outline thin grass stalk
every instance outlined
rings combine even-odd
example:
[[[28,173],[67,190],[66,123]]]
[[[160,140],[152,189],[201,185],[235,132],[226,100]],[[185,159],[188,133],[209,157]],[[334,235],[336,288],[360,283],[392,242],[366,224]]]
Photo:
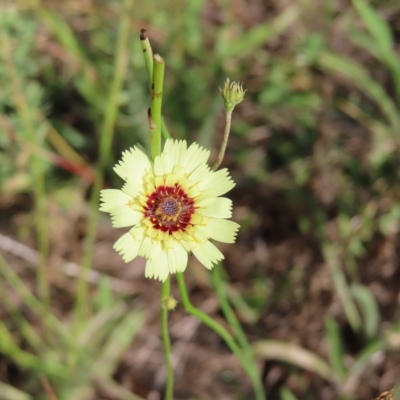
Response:
[[[114,72],[106,108],[100,136],[99,155],[94,183],[91,194],[90,203],[90,208],[86,231],[86,235],[81,266],[81,273],[78,280],[77,297],[75,308],[77,325],[82,320],[88,307],[88,284],[87,277],[91,267],[98,219],[99,192],[103,185],[103,176],[105,169],[108,164],[110,150],[114,134],[114,127],[118,112],[119,104],[119,96],[125,76],[128,62],[130,29],[131,11],[133,2],[130,0],[124,0],[124,10],[120,25],[117,41],[115,57]]]
[[[21,79],[18,74],[18,70],[13,61],[11,45],[7,33],[4,28],[0,32],[0,40],[4,61],[9,74],[13,90],[14,100],[17,110],[18,115],[22,123],[28,141],[30,145],[30,160],[33,182],[33,191],[35,207],[34,212],[35,229],[37,233],[39,256],[37,274],[38,290],[41,299],[46,306],[50,308],[50,294],[47,270],[47,260],[49,249],[49,245],[48,228],[46,212],[46,195],[44,175],[42,169],[41,160],[33,154],[31,149],[36,146],[37,142],[35,132],[33,111],[31,109],[22,89]]]

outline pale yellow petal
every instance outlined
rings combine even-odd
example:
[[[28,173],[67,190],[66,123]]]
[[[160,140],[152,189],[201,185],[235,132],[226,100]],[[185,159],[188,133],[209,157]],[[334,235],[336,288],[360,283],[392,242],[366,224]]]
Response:
[[[196,169],[192,171],[188,178],[193,183],[191,184],[196,184],[200,182],[205,178],[207,177],[210,172],[210,167],[206,164],[204,163],[199,165]]]
[[[169,249],[167,254],[168,262],[168,268],[170,273],[183,272],[186,268],[188,261],[188,254],[181,244],[177,243],[173,248]]]
[[[131,197],[122,191],[114,189],[105,189],[100,192],[101,201],[103,202],[100,207],[100,211],[106,212],[110,212],[110,210],[114,208],[122,205],[126,205],[131,199]]]
[[[143,184],[140,184],[135,181],[127,181],[122,188],[122,191],[133,198],[143,192]]]
[[[147,258],[145,259],[150,259],[152,254],[154,254],[160,250],[160,246],[159,243],[155,242],[151,237],[147,236],[145,236],[140,246],[138,254],[141,256]]]
[[[154,163],[154,173],[156,176],[160,176],[171,173],[172,172],[173,164],[170,154],[168,152],[164,152],[155,158]]]
[[[120,227],[124,227],[136,225],[143,217],[143,214],[127,206],[120,206],[112,208],[110,211],[112,222],[113,227],[119,228]]]
[[[161,281],[165,281],[169,274],[167,256],[166,252],[160,251],[153,255],[152,259],[148,260],[146,264],[145,276],[148,277],[157,279]]]
[[[179,140],[167,139],[165,143],[164,150],[164,152],[170,153],[170,157],[174,165],[179,165],[182,161],[185,153],[187,149],[187,145],[186,141]]]
[[[207,162],[210,154],[209,150],[206,150],[198,145],[197,143],[193,143],[187,150],[184,155],[182,161],[182,165],[186,170],[189,175],[193,171],[200,165]]]
[[[211,269],[215,263],[224,259],[223,255],[218,249],[218,248],[209,241],[196,247],[192,251],[195,256],[206,268]]]
[[[141,240],[134,239],[130,231],[119,238],[117,242],[113,246],[116,251],[120,254],[125,262],[129,262],[138,256],[138,252],[141,242]]]
[[[199,184],[199,188],[204,191],[208,190],[212,190],[215,196],[220,196],[226,193],[232,189],[236,185],[230,177],[227,169],[222,169],[215,172],[211,171]]]
[[[145,270],[145,277],[150,279],[154,277],[154,265],[153,260],[147,260]]]
[[[240,225],[234,222],[229,220],[221,219],[210,218],[208,224],[204,226],[199,226],[196,228],[205,234],[207,238],[211,238],[220,242],[229,243],[234,243],[236,238],[237,232],[240,227]]]
[[[129,149],[123,153],[122,160],[114,167],[114,171],[123,179],[126,181],[132,181],[136,182],[140,184],[145,173],[152,170],[152,166],[150,161],[148,157],[141,150],[136,147]]]
[[[218,198],[214,198],[203,200],[195,205],[199,208],[197,208],[195,213],[206,216],[216,218],[230,218],[232,215],[231,208],[232,210],[232,202],[229,198],[219,197]]]

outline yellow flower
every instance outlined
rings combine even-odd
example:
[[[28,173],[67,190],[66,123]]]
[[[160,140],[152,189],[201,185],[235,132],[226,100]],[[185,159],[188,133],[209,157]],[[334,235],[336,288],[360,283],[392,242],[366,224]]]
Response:
[[[212,171],[207,164],[209,152],[194,142],[188,149],[186,142],[168,139],[161,154],[155,158],[154,163],[137,147],[124,152],[121,162],[115,166],[114,170],[125,182],[122,190],[106,189],[101,191],[101,211],[110,213],[114,227],[134,226],[116,242],[114,247],[122,256],[126,263],[138,256],[147,258],[145,276],[165,281],[169,274],[185,271],[188,260],[188,253],[192,252],[206,268],[211,269],[215,263],[223,259],[223,255],[209,239],[227,243],[234,243],[239,225],[226,219],[231,217],[232,203],[230,199],[220,196],[232,189],[235,185],[226,169]]]

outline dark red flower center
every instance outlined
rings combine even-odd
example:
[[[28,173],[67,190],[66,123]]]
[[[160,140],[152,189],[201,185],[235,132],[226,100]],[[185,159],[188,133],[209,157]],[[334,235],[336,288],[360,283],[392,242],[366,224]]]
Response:
[[[180,230],[185,231],[191,220],[191,217],[195,211],[194,200],[188,197],[184,190],[179,185],[175,184],[174,186],[160,186],[148,197],[144,211],[145,216],[150,219],[154,228],[166,232],[172,233]]]

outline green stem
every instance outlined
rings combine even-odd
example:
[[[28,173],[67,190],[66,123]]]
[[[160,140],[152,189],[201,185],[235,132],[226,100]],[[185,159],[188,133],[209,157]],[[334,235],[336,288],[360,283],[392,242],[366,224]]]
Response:
[[[225,153],[229,137],[231,125],[232,110],[228,112],[226,112],[226,117],[224,133],[223,140],[217,159],[212,168],[214,171],[219,167],[223,160]]]
[[[149,79],[149,84],[151,95],[151,104],[149,117],[150,121],[151,145],[151,155],[154,160],[161,152],[162,115],[161,115],[163,91],[164,71],[165,64],[163,59],[158,55],[153,55],[150,43],[145,34],[145,30],[142,30],[140,38],[147,71]],[[161,328],[167,374],[165,392],[165,400],[173,400],[173,395],[174,379],[173,368],[171,358],[171,345],[168,328],[168,306],[164,303],[170,296],[170,278],[168,277],[166,281],[162,283],[162,293],[161,298],[162,302],[161,315]]]
[[[219,324],[212,318],[207,315],[193,305],[190,301],[188,295],[184,278],[182,273],[177,273],[176,275],[179,288],[183,305],[187,312],[188,312],[202,321],[206,325],[219,335],[225,342],[231,351],[240,359],[242,358],[241,350],[232,336],[226,329]]]
[[[77,318],[76,322],[83,321],[83,317],[88,305],[88,280],[86,279],[91,267],[98,217],[99,192],[103,185],[103,175],[108,162],[111,145],[114,133],[114,126],[117,116],[119,104],[119,94],[121,90],[127,67],[127,59],[130,29],[130,25],[131,15],[130,11],[132,4],[130,0],[125,0],[124,4],[126,11],[121,21],[119,33],[117,41],[114,73],[111,85],[100,136],[99,155],[98,163],[90,200],[90,210],[88,218],[81,269],[81,273],[79,277],[77,292],[77,299],[75,309]]]
[[[164,304],[161,309],[161,326],[166,366],[167,373],[165,393],[165,400],[173,400],[173,391],[174,381],[173,368],[171,358],[171,344],[168,329],[168,309]],[[162,283],[162,301],[168,299],[170,295],[170,277],[166,281]]]
[[[150,44],[150,42],[145,33],[146,31],[147,30],[143,29],[141,31],[140,39],[140,43],[142,48],[148,79],[150,92],[151,94],[152,89],[153,67],[153,53],[152,48]]]
[[[151,96],[151,112],[150,119],[151,141],[151,154],[153,159],[161,153],[161,112],[163,91],[164,71],[165,64],[163,59],[157,54],[153,56],[154,63],[153,66],[153,74]]]
[[[213,268],[211,276],[212,278],[213,284],[220,302],[223,313],[229,324],[233,329],[240,346],[244,349],[246,360],[248,364],[248,368],[251,373],[250,379],[251,379],[257,400],[265,399],[265,394],[259,372],[258,373],[257,363],[251,346],[229,303],[226,293],[225,283],[223,281],[221,275],[222,263]]]
[[[140,41],[143,52],[148,79],[149,83],[150,93],[152,93],[153,71],[153,52],[149,40],[145,34],[146,30],[142,29],[140,37]],[[165,140],[171,137],[171,136],[165,123],[161,115],[161,133]]]
[[[257,400],[265,400],[265,395],[261,385],[259,383],[259,377],[255,376],[252,367],[248,364],[246,355],[238,345],[235,340],[229,332],[212,318],[197,308],[190,302],[187,291],[183,275],[182,273],[176,273],[177,280],[181,296],[182,303],[186,311],[200,320],[207,326],[219,335],[234,354],[252,382],[255,390]]]

